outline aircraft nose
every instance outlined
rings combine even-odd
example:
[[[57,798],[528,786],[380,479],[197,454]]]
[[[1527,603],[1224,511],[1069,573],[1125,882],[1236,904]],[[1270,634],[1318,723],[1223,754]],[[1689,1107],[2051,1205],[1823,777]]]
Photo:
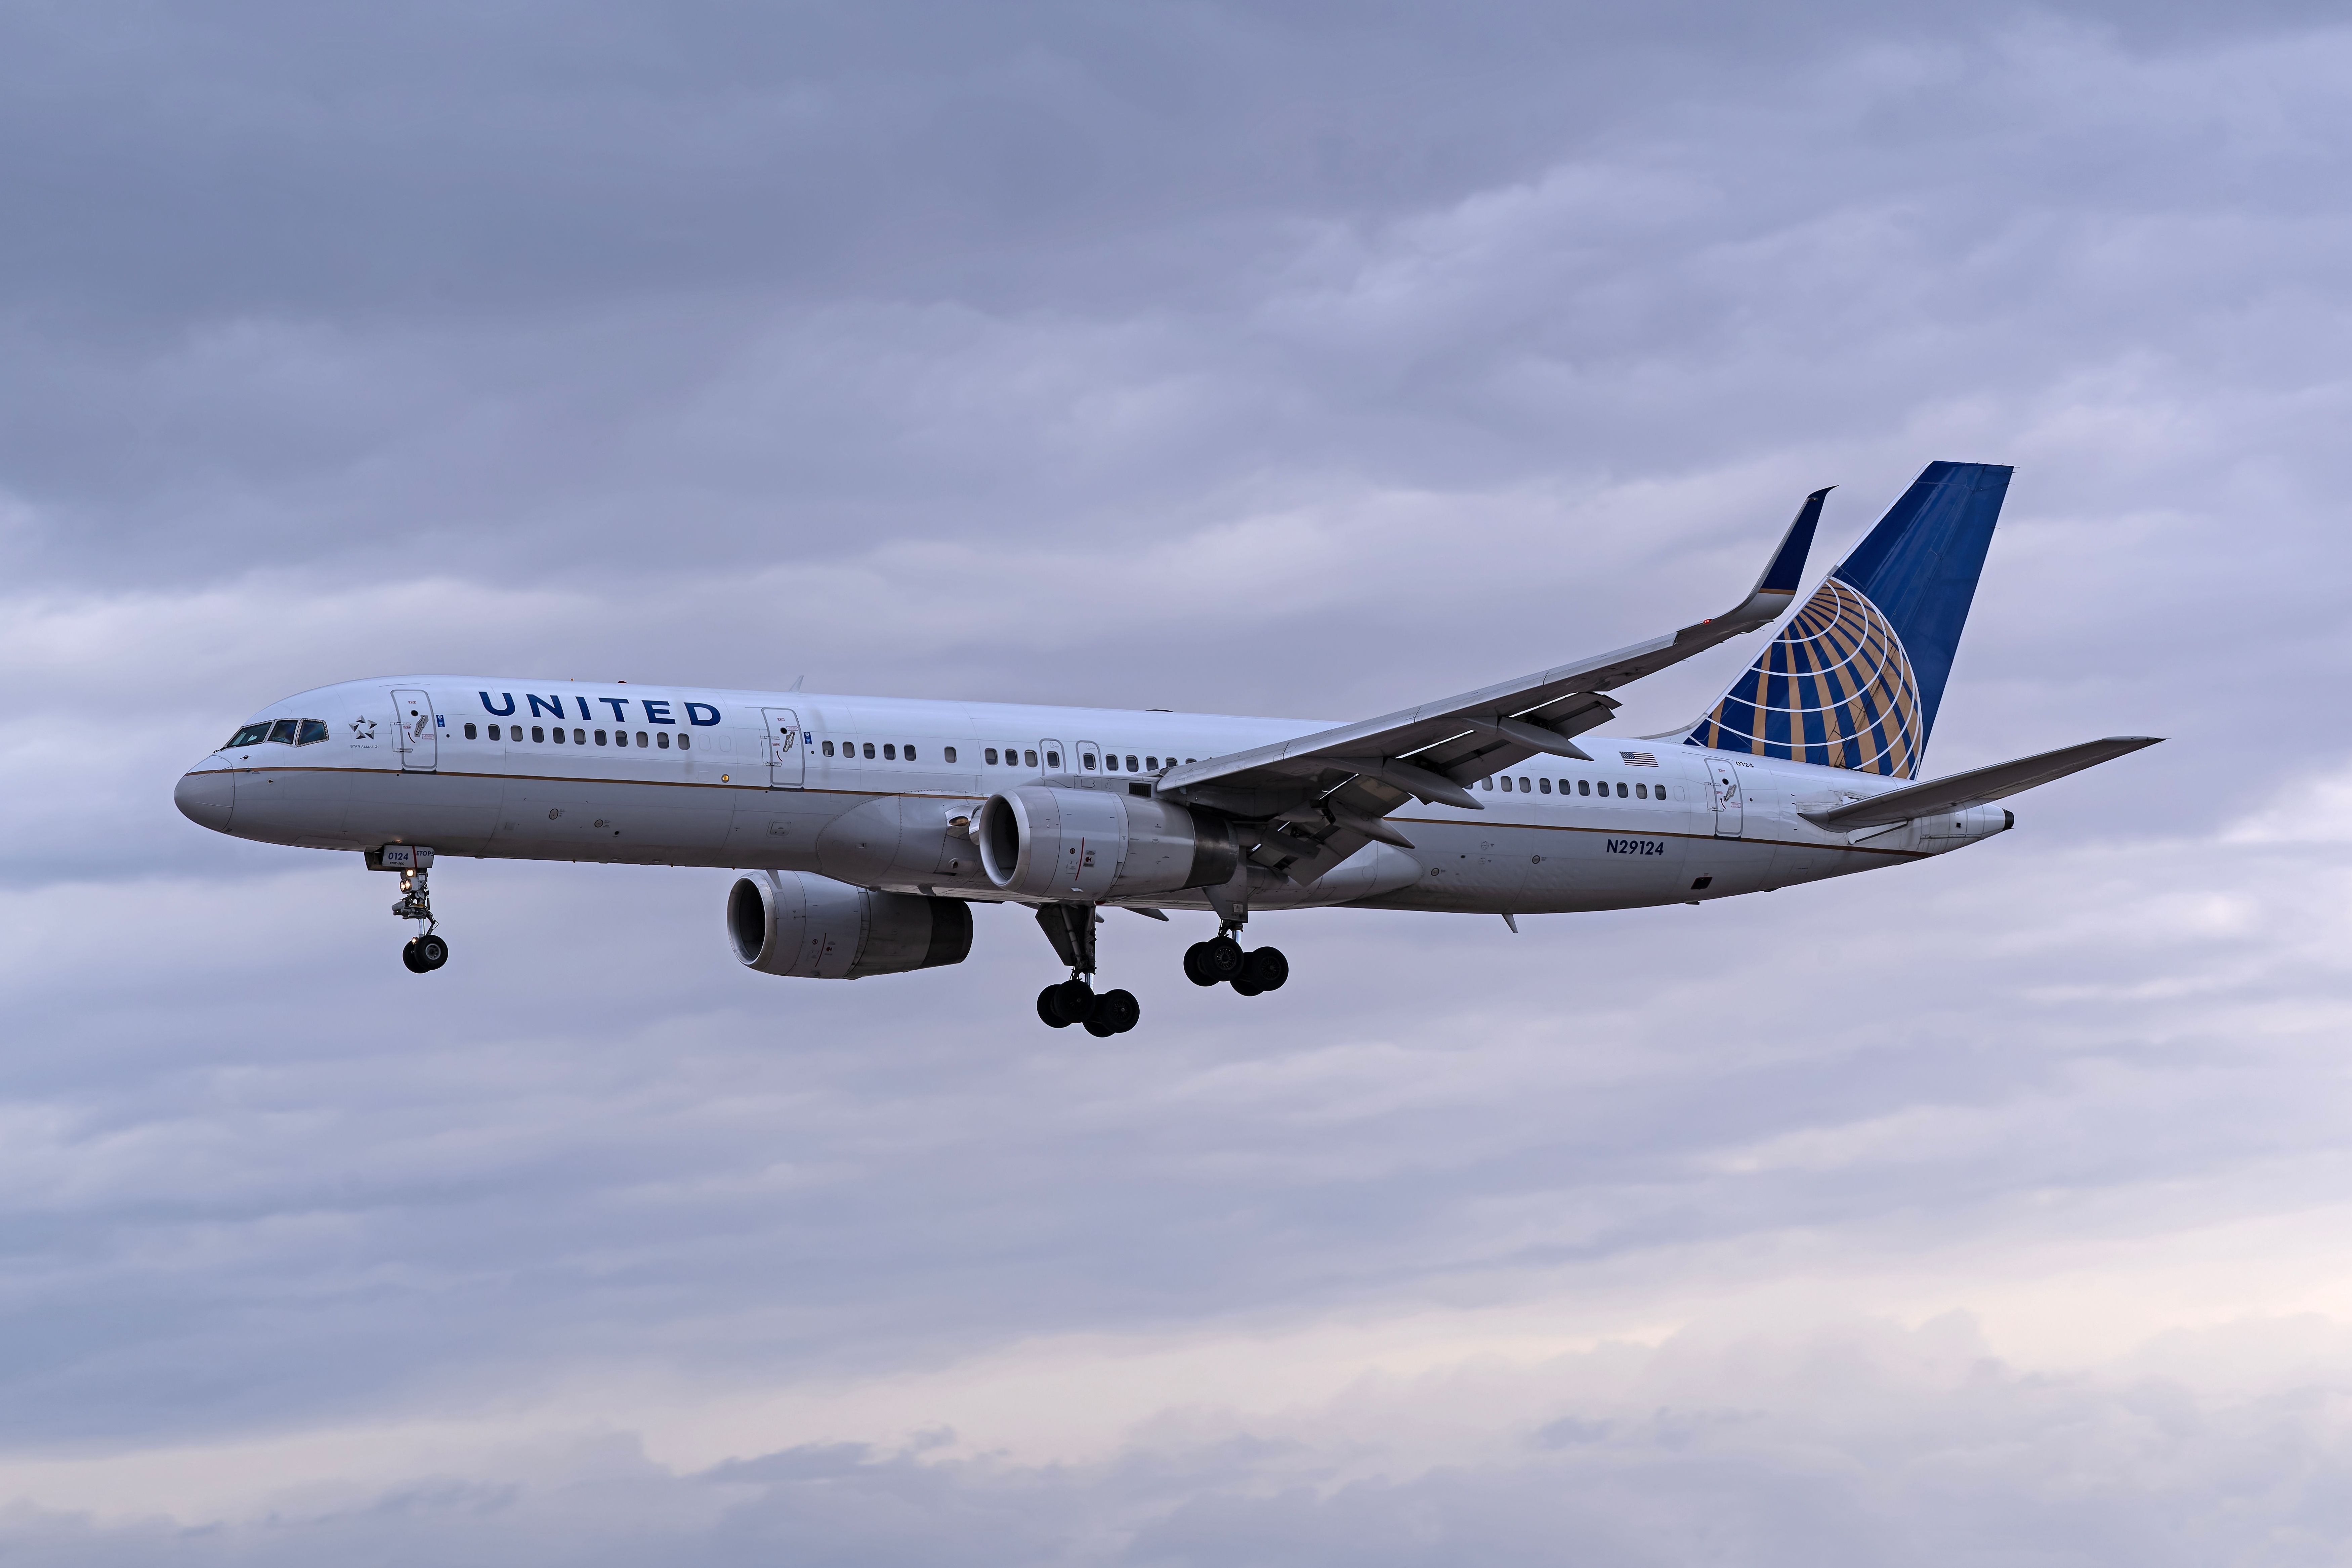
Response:
[[[188,819],[210,830],[228,833],[234,807],[234,774],[226,770],[193,772],[184,775],[174,789],[174,804]]]

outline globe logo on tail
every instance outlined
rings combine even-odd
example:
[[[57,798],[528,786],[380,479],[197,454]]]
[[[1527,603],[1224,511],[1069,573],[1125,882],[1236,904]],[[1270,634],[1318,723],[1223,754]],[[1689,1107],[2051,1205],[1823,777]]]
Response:
[[[1914,778],[1923,742],[1918,687],[1902,643],[1877,606],[1857,589],[1832,575],[1686,740],[1701,746],[1906,778]]]

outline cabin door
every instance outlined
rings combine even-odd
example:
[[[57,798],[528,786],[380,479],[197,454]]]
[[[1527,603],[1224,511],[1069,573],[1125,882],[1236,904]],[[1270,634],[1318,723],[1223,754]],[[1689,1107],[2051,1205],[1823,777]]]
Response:
[[[771,787],[801,788],[804,784],[805,750],[796,710],[789,709],[763,709],[763,714]]]
[[[393,692],[398,726],[394,742],[404,771],[433,771],[437,765],[437,720],[429,693],[415,689],[396,689]]]
[[[1744,816],[1741,787],[1735,767],[1728,762],[1709,757],[1707,763],[1715,836],[1737,838],[1743,834]]]

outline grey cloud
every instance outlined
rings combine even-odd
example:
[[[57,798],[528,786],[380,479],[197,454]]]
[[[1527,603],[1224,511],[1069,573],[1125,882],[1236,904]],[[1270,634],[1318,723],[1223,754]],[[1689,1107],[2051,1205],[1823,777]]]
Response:
[[[1963,1321],[1945,1321],[1911,1332],[1856,1323],[1568,1360],[1524,1372],[1549,1412],[1501,1451],[1432,1464],[1381,1452],[1332,1426],[1237,1426],[1223,1437],[1144,1440],[1101,1462],[1045,1467],[852,1444],[807,1447],[685,1474],[650,1462],[624,1437],[509,1461],[495,1480],[424,1478],[354,1502],[288,1500],[265,1518],[192,1530],[165,1520],[128,1526],[22,1510],[0,1528],[14,1556],[31,1563],[381,1561],[736,1563],[750,1558],[855,1563],[1758,1563],[2212,1562],[2217,1557],[2309,1564],[2333,1562],[2348,1505],[2347,1455],[2322,1405],[2295,1396],[2210,1397],[2163,1382],[2026,1378],[1985,1352]],[[1381,1413],[1394,1428],[1445,1413],[1466,1391],[1433,1384],[1392,1394]]]

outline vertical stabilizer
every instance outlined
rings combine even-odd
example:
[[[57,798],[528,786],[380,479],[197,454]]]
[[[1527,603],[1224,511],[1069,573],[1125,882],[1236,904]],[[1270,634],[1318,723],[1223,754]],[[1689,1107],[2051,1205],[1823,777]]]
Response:
[[[1692,745],[1790,759],[1905,778],[1916,776],[2012,470],[2006,465],[1932,462],[1851,555],[1830,574],[1780,635],[1685,739]]]

